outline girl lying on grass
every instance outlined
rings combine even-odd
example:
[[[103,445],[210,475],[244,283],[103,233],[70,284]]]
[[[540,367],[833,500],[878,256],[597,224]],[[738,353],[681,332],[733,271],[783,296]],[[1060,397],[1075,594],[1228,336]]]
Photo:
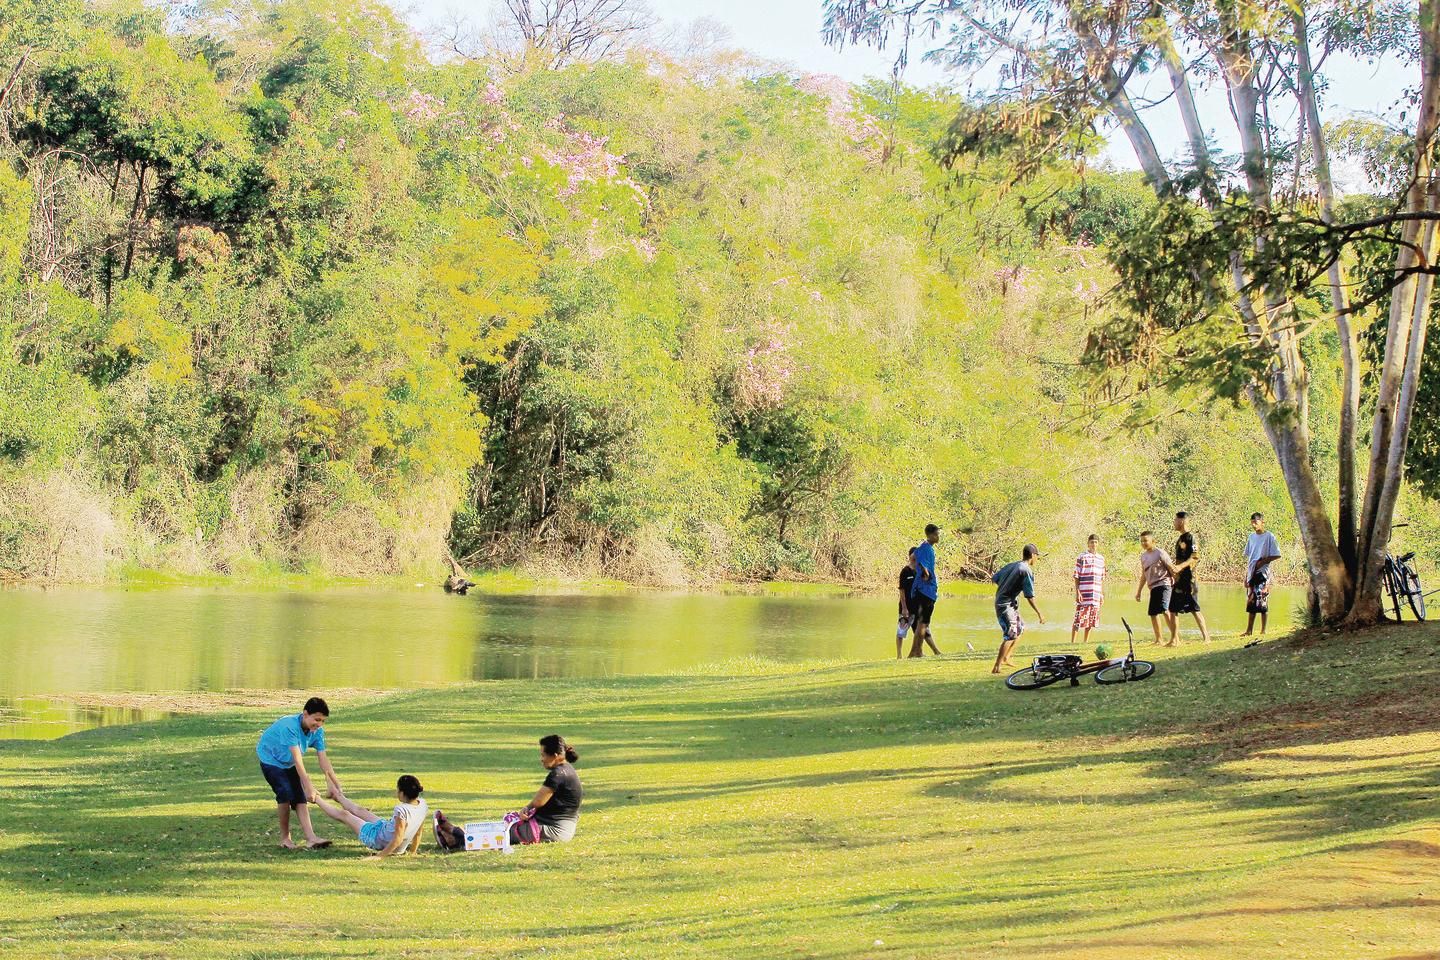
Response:
[[[428,805],[421,796],[423,789],[415,776],[406,774],[397,778],[396,797],[400,802],[394,806],[391,817],[383,819],[345,796],[336,780],[330,778],[326,795],[338,803],[338,807],[324,802],[316,793],[309,800],[329,817],[350,827],[364,846],[384,857],[417,851],[420,840],[420,830],[428,818]]]

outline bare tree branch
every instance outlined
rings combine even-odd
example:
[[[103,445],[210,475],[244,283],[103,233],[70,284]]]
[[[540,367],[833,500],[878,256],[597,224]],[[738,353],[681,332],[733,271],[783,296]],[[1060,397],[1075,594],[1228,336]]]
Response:
[[[522,47],[524,52],[539,57],[547,69],[558,69],[576,62],[595,62],[616,56],[643,39],[658,24],[658,19],[641,0],[503,0],[501,39]]]

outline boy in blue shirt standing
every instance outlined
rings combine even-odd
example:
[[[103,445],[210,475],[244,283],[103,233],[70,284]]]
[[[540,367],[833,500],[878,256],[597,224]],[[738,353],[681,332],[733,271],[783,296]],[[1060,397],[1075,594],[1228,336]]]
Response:
[[[915,575],[911,587],[909,610],[913,618],[914,640],[909,657],[919,657],[923,656],[923,645],[928,645],[936,655],[940,654],[931,634],[930,625],[938,595],[938,584],[934,546],[939,540],[939,527],[929,523],[925,528],[925,539],[914,550]]]
[[[256,747],[262,774],[274,793],[277,805],[282,847],[294,850],[297,846],[290,837],[290,810],[295,809],[309,849],[328,847],[332,841],[319,838],[313,830],[307,805],[308,799],[316,793],[305,770],[302,757],[306,750],[314,747],[318,763],[328,780],[337,779],[327,755],[323,727],[329,716],[328,706],[322,698],[310,697],[299,714],[285,716],[272,723],[262,734]]]

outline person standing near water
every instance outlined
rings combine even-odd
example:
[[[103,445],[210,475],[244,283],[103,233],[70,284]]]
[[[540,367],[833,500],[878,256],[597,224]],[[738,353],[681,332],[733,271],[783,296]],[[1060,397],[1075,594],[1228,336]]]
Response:
[[[321,697],[310,697],[300,713],[283,717],[273,722],[260,736],[256,748],[262,775],[273,790],[276,801],[282,847],[293,849],[297,846],[291,841],[290,814],[294,809],[309,849],[328,847],[331,841],[318,838],[313,829],[306,801],[316,794],[302,761],[306,749],[315,748],[318,763],[328,781],[338,782],[327,755],[323,728],[329,717],[328,705]]]
[[[1023,594],[1041,624],[1045,624],[1045,618],[1034,602],[1033,564],[1041,557],[1037,545],[1027,543],[1022,550],[1022,559],[1002,567],[991,579],[997,586],[995,600],[996,617],[1002,632],[1002,640],[992,674],[999,674],[1004,667],[1012,667],[1009,657],[1024,630],[1024,623],[1019,610],[1019,597]]]
[[[1252,533],[1248,536],[1245,554],[1247,565],[1246,578],[1248,624],[1244,636],[1251,636],[1254,631],[1255,616],[1259,614],[1261,621],[1260,634],[1265,634],[1268,617],[1268,599],[1271,575],[1270,565],[1281,557],[1278,541],[1274,534],[1266,531],[1263,515],[1256,511],[1251,518]]]
[[[940,654],[931,634],[930,624],[938,597],[935,545],[939,540],[939,527],[932,523],[925,527],[925,539],[914,550],[915,576],[911,586],[909,609],[913,619],[914,639],[909,657],[923,657],[923,644],[927,644],[936,655]]]
[[[1171,556],[1156,545],[1153,530],[1144,530],[1139,537],[1142,550],[1139,561],[1139,578],[1134,600],[1139,601],[1144,588],[1149,587],[1149,599],[1148,612],[1152,625],[1154,643],[1162,644],[1160,620],[1165,620],[1170,636],[1164,645],[1171,646],[1178,645],[1175,616],[1168,610],[1173,588],[1175,569]]]
[[[1077,558],[1073,576],[1075,587],[1076,613],[1072,623],[1071,644],[1075,643],[1078,631],[1084,630],[1083,640],[1087,644],[1091,632],[1098,624],[1098,614],[1103,601],[1103,581],[1105,577],[1105,559],[1098,553],[1099,537],[1092,533],[1088,538],[1086,551]]]
[[[1178,615],[1191,612],[1201,633],[1202,640],[1208,643],[1210,639],[1207,626],[1198,600],[1195,570],[1198,564],[1196,541],[1189,528],[1187,512],[1181,511],[1175,514],[1174,527],[1178,534],[1173,553],[1176,572],[1169,605],[1169,611],[1173,622],[1172,627],[1178,640]]]
[[[913,624],[913,617],[909,608],[909,599],[915,577],[915,547],[910,547],[906,564],[900,571],[898,581],[899,602],[898,609],[898,619],[896,629],[896,642],[897,660],[903,656],[903,643]]]

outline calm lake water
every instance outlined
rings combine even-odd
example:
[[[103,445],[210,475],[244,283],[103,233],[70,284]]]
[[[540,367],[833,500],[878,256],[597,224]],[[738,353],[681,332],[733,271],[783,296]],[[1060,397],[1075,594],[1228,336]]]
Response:
[[[632,592],[614,595],[447,596],[437,589],[346,588],[309,591],[266,591],[231,588],[16,588],[0,590],[0,738],[49,738],[100,725],[153,718],[158,711],[83,702],[94,694],[355,688],[404,689],[479,679],[572,677],[665,673],[747,655],[782,660],[888,658],[894,655],[895,601],[884,597],[800,597]],[[942,651],[993,654],[998,637],[989,596],[942,597],[933,628]],[[1065,594],[1042,583],[1039,601],[1050,623],[1029,629],[1019,652],[1066,646],[1073,608]],[[1200,594],[1213,630],[1238,633],[1245,626],[1241,588],[1205,584]],[[1149,631],[1143,608],[1113,586],[1099,634],[1112,642],[1121,638],[1120,616]],[[1270,631],[1285,630],[1304,591],[1277,587],[1272,595]],[[393,650],[409,645],[416,653],[397,662]],[[1198,637],[1188,616],[1184,635]]]

